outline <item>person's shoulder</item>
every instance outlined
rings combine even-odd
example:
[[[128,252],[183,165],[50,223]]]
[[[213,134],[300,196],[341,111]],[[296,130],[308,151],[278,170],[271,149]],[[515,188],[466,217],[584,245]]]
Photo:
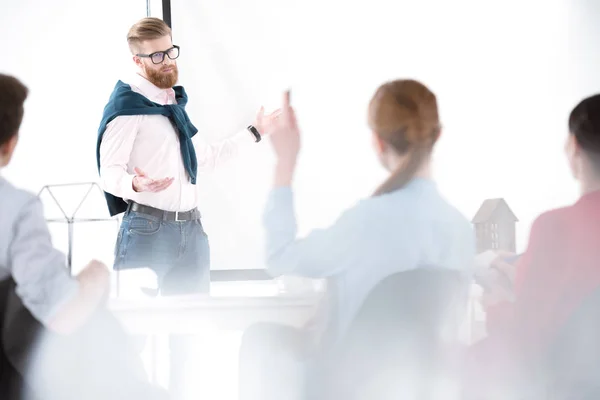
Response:
[[[534,221],[532,225],[532,230],[537,229],[546,229],[555,228],[564,223],[568,221],[568,217],[572,212],[573,206],[567,206],[546,211],[539,215]]]
[[[475,232],[472,221],[453,204],[444,199],[441,199],[445,207],[441,207],[441,213],[439,221],[443,222],[445,227],[448,231],[453,232],[453,236],[456,236],[462,238],[470,243],[474,246],[475,240]],[[470,251],[474,251],[474,249],[470,249]]]
[[[2,209],[6,214],[7,217],[12,216],[16,218],[24,208],[30,207],[38,203],[39,201],[38,197],[31,192],[16,186],[4,178],[0,178],[0,198],[2,198]]]
[[[2,221],[0,228],[0,236],[4,242],[7,238],[10,242],[11,237],[15,234],[15,228],[21,224],[26,224],[30,225],[35,220],[44,221],[43,208],[39,198],[32,193],[26,190],[17,187],[3,178],[0,178],[0,198],[2,198],[2,207],[0,207],[0,221]],[[32,224],[37,226],[37,223]]]
[[[571,205],[553,209],[543,213],[536,218],[532,225],[531,231],[553,231],[558,235],[562,233],[564,234],[569,231],[578,230],[582,227],[589,227],[590,224],[595,224],[594,216],[597,215],[597,202],[584,201],[587,198],[583,198]]]
[[[428,208],[425,212],[431,213],[433,218],[439,221],[450,225],[462,230],[468,230],[470,233],[473,229],[473,224],[469,217],[464,213],[442,193],[437,191],[432,193],[430,205],[429,203]]]
[[[560,242],[567,235],[569,231],[568,227],[572,218],[568,217],[572,214],[572,206],[567,206],[546,211],[535,218],[531,226],[529,237],[529,242]]]

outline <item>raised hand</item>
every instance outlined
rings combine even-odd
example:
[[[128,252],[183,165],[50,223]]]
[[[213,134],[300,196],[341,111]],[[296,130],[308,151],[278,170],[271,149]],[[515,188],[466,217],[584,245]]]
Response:
[[[290,95],[289,91],[286,91],[283,96],[281,117],[278,119],[278,123],[274,133],[271,137],[271,142],[276,156],[279,161],[295,162],[300,149],[300,134],[294,110],[290,104]]]
[[[281,117],[278,120],[277,126],[273,134],[270,138],[271,142],[277,160],[274,186],[290,186],[295,171],[297,158],[300,150],[300,133],[294,111],[290,104],[290,92],[284,92]]]
[[[168,188],[173,182],[174,178],[153,179],[148,177],[145,172],[140,169],[136,167],[134,170],[136,175],[133,179],[132,184],[134,191],[139,192],[160,192]]]

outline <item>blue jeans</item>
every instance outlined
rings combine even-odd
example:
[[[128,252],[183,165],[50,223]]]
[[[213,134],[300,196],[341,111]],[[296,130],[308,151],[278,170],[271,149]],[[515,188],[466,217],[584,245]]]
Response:
[[[180,222],[167,222],[146,214],[128,211],[123,218],[116,244],[114,270],[122,270],[140,268],[148,268],[156,272],[159,292],[164,296],[196,293],[210,293],[210,251],[208,238],[200,220]],[[169,390],[173,400],[183,398],[185,382],[185,365],[193,337],[188,335],[170,335],[170,375]]]
[[[139,268],[149,268],[157,274],[158,288],[163,295],[173,295],[195,293],[208,293],[210,288],[210,250],[208,238],[200,220],[180,222],[168,222],[149,215],[133,212],[127,212],[124,217],[120,228],[116,244],[114,269],[119,270]]]

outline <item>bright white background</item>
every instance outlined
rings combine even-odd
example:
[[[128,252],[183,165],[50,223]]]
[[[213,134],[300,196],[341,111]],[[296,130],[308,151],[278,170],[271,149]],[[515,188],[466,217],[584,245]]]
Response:
[[[437,92],[445,130],[435,155],[436,177],[443,192],[470,219],[485,198],[505,197],[519,218],[518,245],[523,249],[531,221],[542,211],[572,202],[578,194],[567,170],[562,151],[569,109],[583,96],[600,90],[592,19],[599,8],[590,0],[506,1],[499,5],[474,0],[436,1],[396,1],[373,0],[361,5],[338,1],[228,0],[210,1],[172,0],[174,41],[183,47],[179,63],[182,81],[191,96],[190,116],[208,140],[219,140],[247,126],[260,104],[276,108],[281,90],[290,86],[304,134],[304,146],[295,187],[301,232],[331,223],[342,210],[369,193],[385,175],[372,154],[365,119],[366,104],[376,87],[385,80],[401,77],[419,78]],[[32,89],[20,144],[13,163],[3,174],[20,186],[36,191],[45,184],[97,180],[94,154],[97,128],[103,107],[116,80],[133,71],[125,40],[128,27],[147,12],[144,0],[106,0],[93,6],[72,0],[49,2],[22,0],[4,5],[0,22],[3,54],[0,70],[17,75]],[[270,184],[272,159],[268,143],[260,143],[223,170],[201,179],[202,208],[213,247],[214,268],[261,266],[261,211]],[[76,229],[76,263],[96,255],[110,262],[115,228],[99,227]],[[84,212],[106,215],[102,198],[97,196]],[[64,246],[64,232],[55,228],[57,244]],[[152,1],[152,14],[160,16],[160,2]],[[76,197],[73,191],[62,197]]]
[[[508,0],[501,2],[466,0],[372,0],[351,5],[340,0],[205,0],[172,0],[174,41],[183,47],[179,63],[182,83],[190,95],[189,112],[208,141],[223,139],[248,125],[260,104],[275,108],[282,90],[292,86],[292,96],[304,133],[304,145],[295,187],[301,232],[330,224],[341,211],[369,193],[385,176],[371,151],[365,112],[371,93],[385,80],[406,77],[421,79],[437,93],[445,127],[435,155],[435,172],[441,191],[470,219],[485,198],[504,197],[520,219],[517,242],[523,250],[531,222],[540,212],[575,201],[578,192],[568,173],[562,150],[568,112],[581,97],[600,91],[600,55],[596,41],[600,3],[594,0]],[[18,76],[32,89],[20,143],[13,163],[3,174],[19,186],[37,192],[44,184],[97,181],[95,154],[96,132],[102,110],[116,80],[133,71],[124,36],[132,23],[147,14],[145,0],[105,0],[92,3],[72,0],[21,0],[4,2],[0,16],[1,59],[0,71]],[[202,210],[213,245],[213,268],[261,267],[261,212],[271,179],[272,158],[267,142],[251,147],[240,159],[215,174],[202,177],[199,186],[203,196]],[[196,383],[216,399],[235,399],[235,346],[219,332],[207,344],[199,359],[207,361],[194,369]],[[75,266],[95,256],[111,264],[116,229],[114,224],[77,225],[75,232]],[[74,209],[85,189],[56,190],[68,213]],[[96,193],[80,216],[107,216],[102,197]],[[57,245],[66,250],[66,228],[55,225],[52,230]],[[152,1],[151,14],[160,17],[160,1]],[[49,217],[60,216],[46,195]]]

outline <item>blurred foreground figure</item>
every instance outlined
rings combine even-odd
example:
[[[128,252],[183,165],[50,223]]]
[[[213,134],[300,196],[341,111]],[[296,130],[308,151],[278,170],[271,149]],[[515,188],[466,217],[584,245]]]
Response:
[[[91,261],[76,278],[70,277],[64,255],[53,247],[39,199],[34,195],[18,189],[0,176],[0,399],[5,400],[34,400],[137,399],[160,398],[161,394],[147,383],[140,360],[129,348],[128,338],[115,319],[104,309],[109,287],[109,269],[98,261]],[[14,77],[0,74],[0,169],[8,165],[16,148],[28,89]]]
[[[574,205],[547,212],[538,217],[532,226],[527,249],[514,266],[500,262],[497,266],[509,280],[508,288],[505,279],[485,295],[488,337],[471,348],[470,367],[466,375],[469,398],[478,400],[493,399],[510,400],[514,398],[571,400],[600,398],[600,269],[600,95],[595,95],[581,101],[571,112],[568,123],[569,132],[565,148],[570,169],[580,188],[580,198]]]
[[[273,189],[269,196],[264,217],[266,233],[268,271],[275,276],[284,274],[327,279],[327,300],[313,324],[301,330],[273,325],[262,325],[250,328],[243,338],[240,363],[240,399],[288,399],[299,393],[302,399],[301,389],[285,384],[293,380],[302,387],[312,386],[311,375],[319,375],[319,353],[330,351],[342,343],[359,310],[374,288],[391,275],[422,269],[453,271],[468,281],[475,250],[475,238],[469,221],[441,196],[431,175],[430,168],[432,151],[441,133],[436,96],[426,87],[415,80],[396,80],[382,85],[375,93],[369,105],[368,116],[374,150],[382,165],[391,173],[372,195],[348,210],[329,228],[312,232],[303,238],[298,238],[292,188],[292,182],[300,146],[300,130],[288,98],[284,103],[280,128],[271,138],[277,161]],[[389,389],[410,392],[410,387],[401,385]],[[374,331],[360,336],[365,340],[376,337]],[[467,287],[465,283],[462,298],[466,307]],[[399,379],[395,382],[402,381],[410,386],[411,379]],[[343,143],[336,151],[344,151]],[[361,398],[370,398],[368,392]],[[361,384],[355,381],[347,385]],[[362,382],[370,386],[374,382]],[[308,398],[315,398],[312,392]]]

